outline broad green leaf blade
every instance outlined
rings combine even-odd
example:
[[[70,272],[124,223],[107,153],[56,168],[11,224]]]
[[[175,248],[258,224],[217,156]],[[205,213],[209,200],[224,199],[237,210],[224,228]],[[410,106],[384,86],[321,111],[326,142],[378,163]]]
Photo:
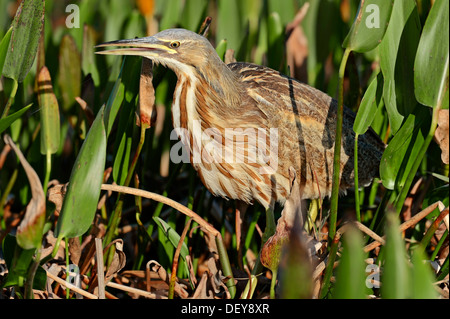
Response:
[[[38,99],[41,112],[40,121],[41,119],[41,141],[40,150],[43,155],[48,153],[53,154],[57,152],[60,144],[60,119],[58,103],[57,99],[54,93],[50,75],[48,68],[44,66],[40,71],[38,75]]]
[[[81,57],[74,40],[70,35],[66,35],[62,38],[59,53],[59,74],[58,83],[60,87],[62,98],[63,98],[62,109],[66,111],[75,103],[75,98],[80,96],[81,92]]]
[[[14,143],[9,135],[4,135],[5,144],[9,144],[16,154],[20,161],[20,162],[24,169],[31,189],[32,197],[28,205],[27,204],[25,215],[17,229],[17,242],[23,249],[37,249],[41,248],[43,232],[46,214],[46,200],[42,185],[38,175],[28,162],[18,147]]]
[[[8,50],[3,68],[3,75],[10,78],[14,79],[19,82],[23,81],[28,73],[34,61],[38,47],[39,40],[44,20],[45,0],[23,0],[20,5],[16,13],[13,23],[13,28]]]
[[[392,134],[395,135],[404,120],[415,108],[417,104],[414,94],[414,60],[420,36],[420,22],[415,0],[403,0],[401,1],[395,1],[389,24],[384,37],[379,47],[380,59],[380,65],[384,79],[383,97],[385,106],[388,114]]]
[[[366,91],[361,101],[356,117],[353,127],[353,129],[356,133],[360,135],[364,134],[372,123],[377,113],[377,109],[381,106],[383,102],[382,98],[383,78],[380,72],[372,81]]]
[[[29,105],[14,113],[2,119],[0,119],[0,134],[4,132],[11,124],[22,116],[32,105],[33,104],[29,104]]]
[[[371,50],[378,46],[382,39],[386,31],[390,19],[394,1],[392,0],[361,0],[356,17],[350,31],[344,40],[343,45],[344,48],[349,48],[353,51],[360,52],[366,52]]]
[[[106,146],[107,142],[104,121],[104,107],[102,107],[98,113],[91,127],[78,155],[72,170],[68,188],[57,224],[55,233],[58,238],[71,238],[79,236],[85,233],[91,225],[96,211],[102,183],[106,157]]]
[[[2,40],[0,43],[0,74],[2,74],[3,67],[5,60],[7,52],[11,37],[12,31],[12,26],[7,32],[2,39]]]
[[[404,299],[409,297],[410,287],[409,277],[410,271],[407,264],[405,244],[404,243],[399,230],[399,224],[397,216],[393,213],[389,212],[387,216],[386,241],[385,250],[385,261],[381,278],[381,295],[383,299]]]
[[[365,270],[366,266],[365,261],[365,254],[363,250],[363,244],[361,234],[355,229],[348,229],[344,235],[343,246],[343,251],[337,271],[335,288],[333,292],[333,298],[338,299],[366,299],[366,275]]]
[[[448,90],[449,68],[449,1],[443,0],[437,0],[434,4],[425,23],[417,51],[414,67],[414,76],[415,94],[416,98],[421,104],[429,106],[433,108],[442,103],[443,98]]]
[[[435,279],[431,270],[430,264],[426,262],[426,258],[423,252],[423,249],[416,247],[413,253],[412,260],[413,267],[412,272],[412,299],[435,299],[439,296],[433,284]]]
[[[401,128],[389,143],[382,156],[380,167],[380,175],[383,185],[389,189],[398,189],[402,188],[415,159],[423,144],[428,131],[431,120],[429,112],[424,108],[419,108],[416,114],[410,114]]]

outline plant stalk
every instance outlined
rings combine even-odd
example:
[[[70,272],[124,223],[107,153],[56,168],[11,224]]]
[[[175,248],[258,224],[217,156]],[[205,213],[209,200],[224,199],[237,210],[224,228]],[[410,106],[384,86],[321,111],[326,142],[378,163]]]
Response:
[[[336,126],[335,145],[334,151],[333,174],[332,186],[331,205],[330,209],[329,232],[328,237],[330,242],[333,240],[336,233],[336,225],[337,219],[338,201],[340,178],[340,160],[342,132],[343,114],[343,84],[345,75],[345,71],[346,65],[351,49],[346,48],[342,59],[339,71],[339,90],[338,105]]]
[[[358,140],[359,134],[355,133],[354,155],[354,180],[355,200],[355,205],[356,217],[358,222],[361,222],[360,205],[359,189],[358,170]]]
[[[18,83],[17,80],[13,79],[13,83],[12,90],[10,94],[10,96],[4,110],[3,111],[1,119],[2,117],[2,119],[6,117],[8,114],[11,106],[13,102],[17,92],[18,87]]]

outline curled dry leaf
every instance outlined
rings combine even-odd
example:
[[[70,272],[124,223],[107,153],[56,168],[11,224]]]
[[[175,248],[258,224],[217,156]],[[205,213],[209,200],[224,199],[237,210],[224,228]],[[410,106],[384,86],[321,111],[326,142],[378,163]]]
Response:
[[[126,256],[124,252],[123,251],[123,241],[122,239],[118,239],[112,242],[115,244],[115,251],[112,262],[111,263],[107,270],[105,277],[105,283],[106,283],[111,280],[113,276],[117,273],[125,266],[126,262]]]
[[[37,174],[27,161],[18,147],[14,143],[9,135],[5,135],[4,140],[6,144],[10,145],[17,155],[25,171],[30,184],[32,197],[26,209],[25,215],[17,230],[17,241],[20,246],[25,249],[40,248],[43,234],[43,229],[45,221],[45,196],[41,182]]]
[[[434,137],[441,149],[441,159],[445,164],[449,164],[449,109],[439,110],[438,119],[438,126],[435,132]]]
[[[145,125],[145,127],[150,127],[154,125],[156,121],[157,114],[157,110],[155,107],[155,92],[152,81],[153,79],[153,63],[151,60],[144,58],[142,61],[140,81],[139,94],[139,113],[140,125]]]
[[[147,270],[150,270],[158,274],[159,278],[167,284],[167,288],[169,285],[169,281],[170,279],[166,271],[157,261],[152,260],[147,263]],[[189,297],[189,295],[182,285],[180,285],[176,280],[174,289],[175,293],[179,295],[180,297],[184,299]]]

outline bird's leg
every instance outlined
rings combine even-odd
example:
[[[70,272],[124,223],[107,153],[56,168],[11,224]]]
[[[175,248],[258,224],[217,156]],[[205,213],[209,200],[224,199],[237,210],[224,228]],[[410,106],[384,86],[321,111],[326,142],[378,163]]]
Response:
[[[248,204],[244,202],[238,200],[236,203],[235,227],[236,229],[236,238],[238,257],[238,262],[241,269],[243,270],[243,258],[242,254],[243,244],[243,236],[242,232],[243,228],[243,219],[244,221],[246,211],[248,207]]]
[[[280,218],[278,220],[275,233],[268,239],[262,248],[260,258],[263,265],[272,271],[273,276],[272,281],[271,295],[274,296],[274,290],[277,272],[283,246],[288,242],[292,231],[296,232],[302,230],[304,218],[302,212],[302,202],[299,184],[296,180],[296,173],[294,168],[290,166],[289,171],[291,187],[291,191],[289,197],[286,202]]]

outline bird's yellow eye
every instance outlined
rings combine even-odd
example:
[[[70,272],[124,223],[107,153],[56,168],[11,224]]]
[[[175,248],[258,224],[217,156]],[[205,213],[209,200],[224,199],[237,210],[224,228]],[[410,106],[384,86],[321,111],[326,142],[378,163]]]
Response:
[[[170,43],[170,47],[174,48],[178,48],[180,46],[180,42],[178,41],[174,41]]]

